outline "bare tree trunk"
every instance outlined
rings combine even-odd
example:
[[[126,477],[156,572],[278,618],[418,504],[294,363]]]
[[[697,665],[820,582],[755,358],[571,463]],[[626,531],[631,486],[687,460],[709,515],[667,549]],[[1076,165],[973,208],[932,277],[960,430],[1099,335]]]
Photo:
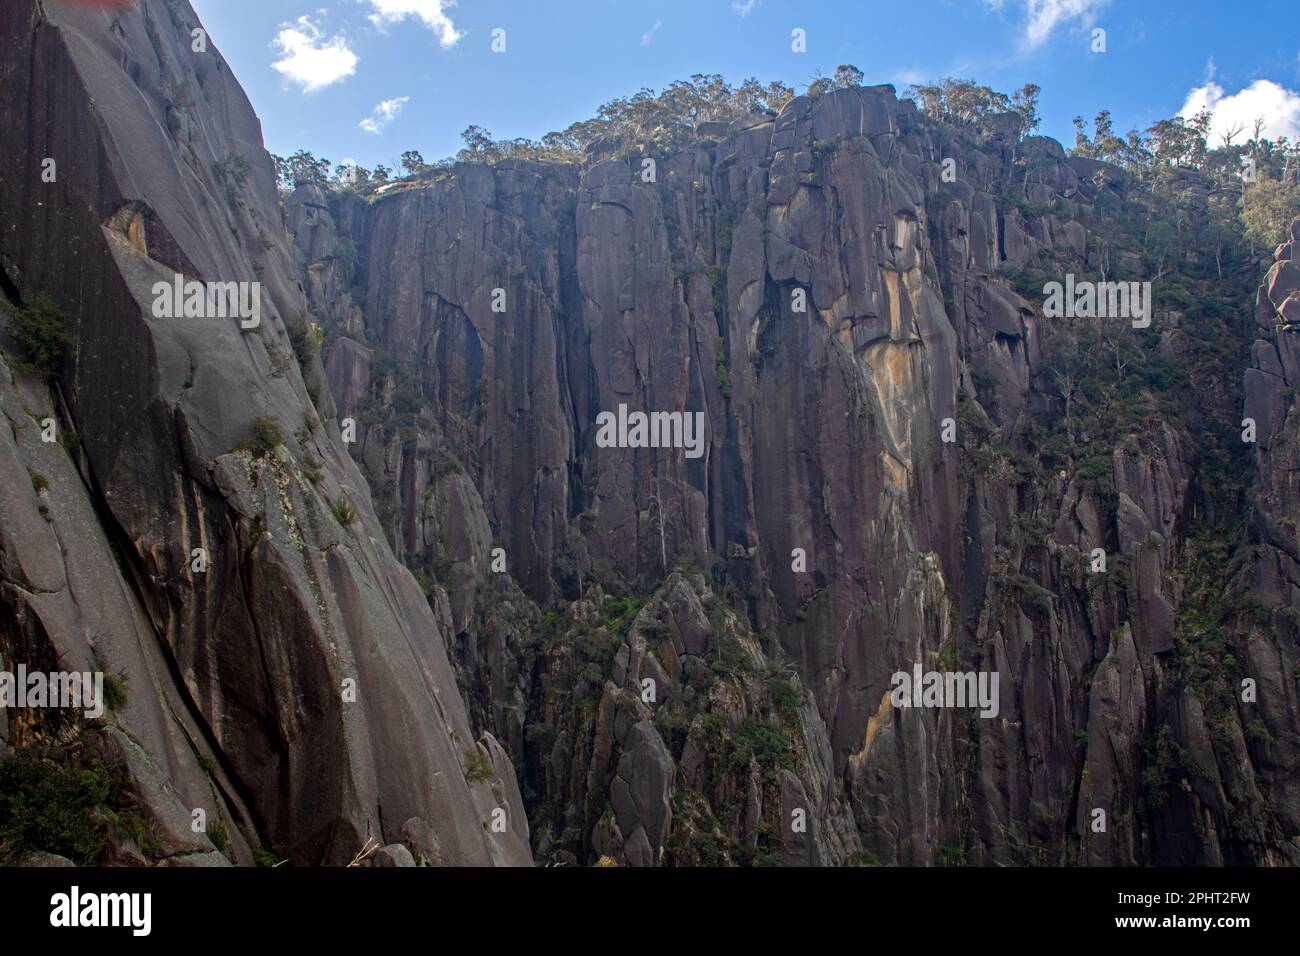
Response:
[[[665,575],[667,570],[666,553],[666,539],[665,518],[662,499],[656,490],[651,492],[650,502],[654,509],[656,516],[660,541],[661,561],[661,569]]]
[[[660,542],[661,566],[662,572],[666,576],[668,571],[666,547],[666,517],[663,499],[660,489],[660,483],[665,482],[674,487],[678,487],[677,482],[672,479],[655,476],[651,478],[652,490],[650,497],[650,501],[654,508],[657,519]]]

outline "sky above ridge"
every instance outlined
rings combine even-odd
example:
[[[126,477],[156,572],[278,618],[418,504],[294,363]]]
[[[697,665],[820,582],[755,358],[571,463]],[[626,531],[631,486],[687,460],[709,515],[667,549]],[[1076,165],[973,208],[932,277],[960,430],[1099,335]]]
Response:
[[[1116,130],[1144,129],[1155,120],[1211,106],[1217,132],[1266,120],[1268,135],[1300,139],[1300,40],[1294,0],[1258,0],[1247,7],[1214,0],[548,0],[190,0],[217,47],[231,64],[261,118],[267,147],[282,156],[302,147],[333,161],[395,166],[403,150],[416,149],[432,161],[460,148],[460,131],[475,123],[499,138],[537,137],[593,115],[602,102],[701,73],[722,73],[729,82],[782,80],[801,91],[811,80],[845,62],[862,69],[867,84],[894,83],[902,94],[909,85],[949,76],[972,79],[1008,93],[1029,81],[1041,85],[1042,133],[1073,144],[1072,117],[1111,109]],[[792,51],[792,30],[806,35],[806,52]],[[1096,30],[1104,31],[1104,52],[1094,52]]]

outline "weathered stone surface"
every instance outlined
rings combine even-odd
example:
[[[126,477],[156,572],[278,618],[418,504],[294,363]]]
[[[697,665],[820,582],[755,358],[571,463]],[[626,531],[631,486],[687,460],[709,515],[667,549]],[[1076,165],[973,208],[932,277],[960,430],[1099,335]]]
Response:
[[[1021,133],[1011,113],[959,128],[932,120],[884,86],[797,97],[779,111],[701,126],[698,142],[657,160],[657,182],[642,182],[626,142],[596,141],[582,163],[467,163],[367,198],[300,186],[280,210],[255,116],[218,55],[202,80],[183,36],[194,15],[183,3],[144,0],[111,29],[96,14],[22,0],[3,26],[0,267],[21,296],[48,292],[71,318],[78,347],[59,394],[19,376],[0,386],[0,632],[4,648],[129,675],[129,704],[91,731],[97,750],[127,772],[167,863],[220,862],[183,824],[192,806],[228,822],[231,861],[268,846],[297,863],[345,863],[372,836],[387,860],[433,864],[528,863],[530,855],[580,863],[995,864],[1296,863],[1300,813],[1296,632],[1300,342],[1294,334],[1298,222],[1259,289],[1243,387],[1157,374],[1123,391],[1122,402],[1158,411],[1166,398],[1197,404],[1181,426],[1144,412],[1116,435],[1079,434],[1095,390],[1063,377],[1055,348],[1069,331],[1031,303],[1044,269],[1133,280],[1198,263],[1159,263],[1117,238],[1117,211],[1142,197],[1136,176]],[[151,283],[175,274],[264,283],[261,330],[153,319]],[[999,674],[997,715],[892,705],[893,675],[914,667]],[[701,415],[701,450],[598,446],[596,416],[619,407]],[[1260,684],[1256,702],[1194,665],[1201,604],[1229,587],[1259,596],[1218,622],[1214,657]],[[1200,368],[1199,314],[1191,305],[1131,342],[1188,375]],[[1236,501],[1205,486],[1245,461],[1202,439],[1239,400],[1260,431]],[[1192,558],[1227,506],[1249,534],[1218,568]],[[36,440],[34,410],[48,410],[83,436],[73,456]],[[30,188],[31,155],[61,155],[66,173],[38,201]],[[1216,189],[1201,172],[1178,169],[1173,186],[1195,206]],[[1125,341],[1086,357],[1125,384]],[[274,449],[240,447],[263,418],[280,423]],[[27,746],[30,728],[6,721],[0,747]],[[194,547],[211,558],[202,576],[190,570]]]
[[[410,851],[403,844],[391,844],[378,849],[372,859],[372,865],[376,867],[388,868],[397,867],[415,867],[416,863]]]
[[[34,393],[30,407],[49,410],[82,437],[76,467],[57,445],[36,449],[30,420],[5,383],[10,426],[0,430],[0,466],[19,476],[26,461],[49,477],[47,522],[25,476],[1,502],[3,535],[23,534],[0,570],[6,619],[28,621],[20,635],[0,626],[3,640],[60,661],[128,675],[129,707],[113,719],[132,743],[118,747],[166,853],[186,850],[178,825],[185,807],[204,807],[227,822],[232,858],[251,864],[251,846],[266,845],[299,864],[347,862],[370,835],[414,816],[433,821],[446,863],[528,863],[527,835],[493,843],[482,827],[480,803],[461,773],[454,737],[473,739],[441,633],[425,596],[390,551],[363,478],[339,441],[332,403],[318,358],[295,361],[289,331],[308,311],[295,253],[282,224],[272,169],[255,114],[218,53],[201,60],[190,50],[190,27],[198,21],[186,3],[145,0],[110,19],[90,8],[20,0],[0,24],[4,62],[0,117],[8,133],[0,147],[0,263],[20,295],[48,294],[68,317],[78,346],[60,398]],[[261,325],[249,332],[233,320],[154,319],[152,285],[179,272],[195,279],[262,283]],[[266,454],[238,450],[258,419],[274,420],[284,441]],[[29,172],[41,155],[59,157],[58,182],[34,192]],[[344,526],[331,508],[349,500],[357,516]],[[315,216],[326,214],[320,194],[299,197]],[[191,552],[200,547],[208,557],[203,574],[192,571]],[[355,704],[344,698],[344,681],[355,682]]]
[[[733,123],[719,140],[658,159],[659,183],[642,184],[611,144],[594,144],[578,168],[522,162],[468,167],[346,214],[365,268],[365,325],[391,354],[415,354],[398,375],[370,383],[372,399],[412,380],[432,399],[414,435],[385,434],[363,457],[373,488],[390,487],[398,553],[440,571],[461,656],[476,673],[513,658],[505,683],[473,677],[472,709],[507,739],[532,810],[537,849],[658,860],[654,832],[630,814],[635,780],[617,781],[626,732],[641,722],[635,680],[689,683],[691,662],[716,645],[717,626],[669,568],[679,557],[717,568],[808,683],[825,730],[825,774],[846,781],[839,796],[799,777],[822,822],[807,850],[779,849],[784,860],[843,860],[864,849],[883,862],[932,863],[962,844],[969,862],[1074,861],[1080,779],[1093,729],[1089,677],[1125,624],[1153,707],[1166,712],[1167,679],[1153,661],[1173,652],[1185,579],[1174,558],[1200,502],[1187,437],[1159,425],[1139,429],[1109,456],[1114,505],[1070,473],[1034,484],[1031,502],[1003,479],[962,473],[962,452],[938,440],[966,393],[1002,442],[1015,443],[1028,424],[1060,412],[1046,344],[1055,331],[1006,276],[1072,257],[1073,271],[1139,279],[1148,267],[1134,249],[1099,240],[1092,230],[1139,187],[1117,166],[1070,157],[1053,141],[1029,136],[1019,146],[930,122],[881,88],[794,99],[778,116]],[[479,507],[523,591],[542,607],[589,607],[591,581],[620,591],[647,587],[672,608],[655,642],[618,644],[586,720],[564,725],[570,712],[526,702],[541,690],[577,687],[579,668],[532,656],[521,637],[538,620],[520,594],[507,599],[516,624],[480,624],[485,538]],[[958,647],[965,667],[1000,671],[1002,712],[967,733],[934,712],[894,713],[886,704],[891,675]],[[705,454],[689,460],[679,450],[597,448],[595,415],[618,406],[703,413]],[[1244,397],[1260,421],[1280,421],[1287,355],[1249,378]],[[1089,598],[1082,571],[1098,548],[1122,566],[1135,591]],[[747,794],[727,836],[752,850],[745,821],[775,813],[780,803],[732,779],[717,799]],[[668,749],[686,779],[708,791],[717,756],[692,734]],[[468,481],[452,507],[420,461],[440,448],[463,465]],[[1149,860],[1156,851],[1131,834],[1084,859]],[[1176,364],[1187,360],[1186,322],[1166,315],[1159,349]],[[1032,514],[1058,537],[1040,556],[1017,529]],[[510,322],[494,321],[483,296],[504,270]],[[357,393],[354,361],[342,361],[330,380],[340,404]],[[416,246],[440,250],[399,274],[388,250]],[[539,720],[566,728],[533,751],[526,728]],[[1116,742],[1124,767],[1143,760],[1144,740]],[[1042,591],[1030,601],[1006,583],[1007,567]],[[958,182],[941,182],[936,155],[956,158]],[[980,755],[964,786],[952,770],[970,750]],[[971,791],[979,802],[969,826],[952,825]],[[611,820],[602,803],[615,787],[625,816]],[[1180,186],[1205,198],[1198,176],[1180,173]],[[802,548],[808,571],[792,571],[792,551]],[[673,829],[698,838],[691,814]]]

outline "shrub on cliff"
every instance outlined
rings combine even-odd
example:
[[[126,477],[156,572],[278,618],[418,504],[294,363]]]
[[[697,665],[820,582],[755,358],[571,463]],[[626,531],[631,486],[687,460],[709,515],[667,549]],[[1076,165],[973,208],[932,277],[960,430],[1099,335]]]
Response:
[[[284,442],[284,437],[278,420],[273,417],[259,417],[252,422],[250,437],[239,442],[232,450],[236,452],[247,452],[258,458],[274,452],[276,448]]]
[[[466,749],[465,753],[467,764],[464,772],[466,780],[471,783],[483,783],[491,781],[495,776],[495,771],[490,761],[476,746],[475,748]]]
[[[9,850],[25,847],[61,855],[82,866],[101,863],[110,829],[135,841],[143,851],[154,851],[138,809],[98,759],[86,767],[62,767],[52,761],[21,753],[0,763],[0,857]]]
[[[29,304],[14,310],[9,326],[9,331],[20,351],[25,365],[42,376],[49,377],[59,372],[73,343],[65,318],[55,303],[44,294],[33,297]]]
[[[348,527],[357,520],[358,513],[348,497],[345,495],[339,499],[330,503],[331,511],[341,526]]]

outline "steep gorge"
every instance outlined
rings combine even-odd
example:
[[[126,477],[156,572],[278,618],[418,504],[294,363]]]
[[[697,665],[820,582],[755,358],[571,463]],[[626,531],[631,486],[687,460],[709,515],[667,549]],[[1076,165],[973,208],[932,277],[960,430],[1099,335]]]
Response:
[[[629,864],[1291,864],[1300,860],[1295,456],[1297,353],[1280,320],[1299,302],[1300,233],[1279,249],[1256,300],[1260,262],[1190,253],[1170,274],[1142,246],[1154,213],[1145,183],[996,119],[959,128],[927,118],[889,86],[839,90],[699,130],[695,144],[665,156],[597,140],[581,163],[468,163],[367,196],[302,185],[279,204],[253,112],[218,55],[189,49],[193,12],[180,0],[148,0],[119,18],[21,0],[0,26],[5,143],[0,144],[0,263],[17,296],[51,295],[75,329],[73,360],[53,391],[21,374],[3,386],[0,650],[128,673],[128,705],[88,734],[136,790],[158,859],[221,861],[187,825],[193,806],[232,822],[227,858],[245,864],[262,844],[300,863],[346,863],[369,838],[431,862],[610,861]],[[1107,270],[1126,280],[1155,279],[1158,309],[1150,330],[1105,320],[1043,318],[1043,282]],[[264,283],[261,329],[151,318],[149,286],[173,274]],[[999,713],[892,707],[890,676],[914,667],[999,674]],[[706,452],[599,447],[595,417],[616,407],[704,413]],[[37,441],[35,424],[49,411],[81,439],[70,455]],[[0,729],[0,745],[47,746],[55,728]],[[1190,170],[1178,185],[1205,209],[1223,190]],[[36,191],[44,156],[59,157],[59,181]],[[187,570],[194,547],[211,556],[202,578]],[[30,472],[49,477],[42,517]],[[1259,425],[1255,445],[1240,441],[1243,414]],[[279,433],[249,442],[268,418]],[[487,825],[504,806],[509,832]]]
[[[1236,435],[1250,340],[1260,354],[1290,345],[1265,297],[1257,326],[1248,311],[1252,264],[1212,283],[1205,254],[1182,265],[1198,303],[1181,288],[1165,296],[1152,329],[1071,329],[1069,349],[1114,351],[1116,399],[1073,421],[1056,381],[1065,346],[1041,308],[1040,280],[1112,267],[1127,279],[1152,278],[1133,220],[1145,187],[1113,166],[1067,156],[1053,140],[1016,136],[1006,123],[962,130],[928,120],[886,86],[797,98],[780,112],[700,128],[697,146],[657,160],[657,182],[643,182],[643,153],[597,141],[580,167],[509,159],[397,185],[366,201],[299,188],[289,214],[309,275],[332,274],[316,291],[318,312],[347,317],[330,327],[325,366],[341,414],[361,421],[357,450],[398,552],[448,605],[471,708],[511,746],[531,806],[586,803],[586,822],[568,827],[567,847],[588,863],[603,852],[592,824],[612,790],[596,711],[579,733],[588,749],[529,742],[526,731],[556,681],[553,661],[526,646],[536,616],[514,584],[541,607],[587,606],[590,588],[678,600],[677,627],[691,598],[719,597],[754,629],[761,659],[720,671],[697,690],[676,671],[687,636],[679,631],[587,684],[572,673],[565,688],[601,714],[638,690],[645,673],[700,705],[739,674],[790,666],[811,691],[812,720],[788,722],[758,693],[740,694],[723,736],[757,718],[783,735],[779,748],[804,772],[829,755],[796,801],[814,820],[805,839],[773,814],[761,846],[807,862],[1194,863],[1293,861],[1296,805],[1286,799],[1296,725],[1291,592],[1270,581],[1271,547],[1245,532],[1263,492],[1247,493],[1250,449]],[[655,798],[674,793],[693,833],[702,811],[724,842],[753,847],[754,823],[722,824],[740,803],[763,808],[780,800],[717,754],[704,758],[672,747],[666,731],[653,740]],[[1003,709],[995,720],[890,708],[890,676],[917,664],[1000,673]],[[679,450],[597,448],[595,415],[618,407],[704,411],[708,452],[692,461]],[[1233,699],[1241,676],[1272,687],[1268,709]],[[1208,179],[1187,171],[1179,185],[1206,206],[1224,197]],[[495,543],[509,556],[509,585],[494,585],[488,556]],[[576,752],[590,765],[585,796],[568,785]],[[621,835],[642,820],[614,800]],[[627,724],[614,750],[645,748]],[[1095,548],[1108,552],[1108,571],[1089,573]],[[626,859],[662,860],[667,841]],[[1273,434],[1283,413],[1253,414]],[[708,572],[713,584],[688,586],[692,568]],[[942,442],[944,419],[957,423],[957,441]],[[793,311],[796,289],[807,293],[808,313]],[[1092,832],[1096,808],[1107,814],[1106,832]],[[955,160],[955,182],[942,181],[944,159]],[[1272,397],[1279,382],[1247,377]]]

